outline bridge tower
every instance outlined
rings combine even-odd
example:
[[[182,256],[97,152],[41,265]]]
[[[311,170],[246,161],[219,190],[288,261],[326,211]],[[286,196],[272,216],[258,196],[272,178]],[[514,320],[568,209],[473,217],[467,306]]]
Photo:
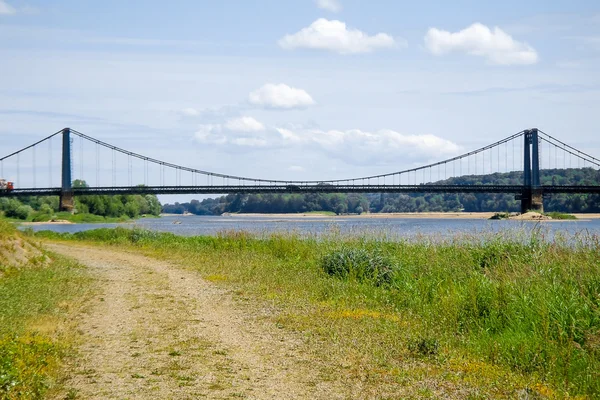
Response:
[[[62,211],[73,211],[74,205],[74,199],[72,187],[72,177],[71,154],[71,134],[70,128],[64,128],[62,131],[62,181],[59,208]]]
[[[524,131],[524,190],[520,197],[521,201],[521,212],[524,213],[528,211],[532,211],[543,212],[543,192],[540,181],[539,158],[539,145],[538,128],[529,129]]]

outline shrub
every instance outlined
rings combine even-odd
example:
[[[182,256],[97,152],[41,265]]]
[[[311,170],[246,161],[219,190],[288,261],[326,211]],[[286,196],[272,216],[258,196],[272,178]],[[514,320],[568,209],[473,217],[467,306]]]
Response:
[[[439,346],[439,342],[437,339],[429,337],[422,337],[415,340],[410,341],[408,345],[408,349],[412,352],[424,356],[434,356],[438,354]]]
[[[392,278],[395,267],[393,262],[387,257],[376,251],[369,251],[359,248],[344,248],[334,251],[321,258],[321,265],[324,271],[330,275],[340,278],[345,279],[353,278],[359,281],[370,281],[378,285],[390,283]]]
[[[22,220],[26,220],[31,212],[33,212],[33,209],[29,206],[23,205],[17,206],[19,207],[8,209],[6,210],[5,215],[8,217],[20,219]]]

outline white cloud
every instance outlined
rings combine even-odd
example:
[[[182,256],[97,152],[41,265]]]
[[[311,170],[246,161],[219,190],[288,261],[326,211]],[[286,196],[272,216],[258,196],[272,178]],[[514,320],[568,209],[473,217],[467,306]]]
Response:
[[[0,15],[11,15],[16,13],[16,10],[11,6],[3,0],[0,0]]]
[[[227,130],[235,132],[259,132],[265,130],[265,126],[260,122],[252,117],[244,116],[243,117],[231,119],[226,122],[224,126]]]
[[[238,130],[230,130],[224,125],[203,125],[195,137],[198,142],[224,146],[227,151],[239,152],[241,147],[284,148],[299,150],[304,153],[311,152],[323,152],[330,158],[339,159],[350,165],[405,165],[409,163],[425,163],[442,159],[457,155],[461,149],[458,145],[448,140],[430,134],[414,135],[409,135],[386,129],[372,132],[355,129],[349,130],[291,129],[279,127],[265,127],[263,131],[253,132],[252,136]]]
[[[294,34],[288,34],[278,41],[279,46],[289,50],[299,48],[304,48],[326,50],[332,51],[341,54],[354,54],[371,52],[377,49],[390,48],[395,47],[397,43],[392,36],[384,33],[379,33],[371,36],[357,29],[348,29],[345,23],[337,20],[329,20],[322,18],[312,23],[309,27],[304,28]]]
[[[182,110],[181,109],[181,114],[188,117],[196,117],[200,115],[200,111],[197,110],[193,108],[186,108]]]
[[[266,128],[263,124],[252,117],[245,116],[238,118],[231,119],[222,124],[201,124],[193,137],[197,142],[206,144],[223,145],[233,145],[243,147],[264,147],[268,145],[267,137],[264,132]]]
[[[342,6],[340,2],[337,0],[315,0],[317,5],[317,7],[336,13],[342,10]]]
[[[331,155],[344,160],[350,164],[359,164],[363,165],[376,164],[398,163],[400,159],[404,161],[419,162],[428,162],[434,160],[440,160],[458,154],[460,147],[451,141],[430,134],[416,135],[408,135],[387,129],[371,132],[354,129],[345,131],[332,130],[328,131],[318,130],[311,130],[302,134],[305,139],[326,151]]]
[[[283,84],[271,84],[269,83],[254,91],[249,94],[249,102],[254,105],[257,105],[269,108],[290,109],[295,108],[304,108],[309,106],[315,104],[313,98],[304,90],[296,88]]]
[[[258,147],[264,147],[268,145],[268,143],[266,139],[262,138],[244,137],[240,137],[242,138],[235,138],[231,140],[232,143],[239,146]]]
[[[200,125],[199,130],[195,133],[194,137],[199,143],[214,144],[218,145],[227,143],[227,138],[225,135],[221,134],[222,128],[220,125],[206,124],[204,125]]]
[[[519,64],[524,65],[533,64],[538,61],[538,55],[535,49],[526,43],[517,41],[501,29],[495,26],[493,30],[482,24],[476,23],[458,32],[453,33],[435,28],[430,28],[425,37],[425,47],[433,54],[439,56],[454,52],[463,52],[472,55],[484,57],[494,64],[508,65]]]
[[[288,170],[294,172],[304,172],[305,170],[305,168],[301,166],[295,165],[293,165],[288,167]]]
[[[301,138],[292,131],[288,129],[282,128],[275,128],[275,129],[279,134],[283,140],[290,141],[300,142]]]

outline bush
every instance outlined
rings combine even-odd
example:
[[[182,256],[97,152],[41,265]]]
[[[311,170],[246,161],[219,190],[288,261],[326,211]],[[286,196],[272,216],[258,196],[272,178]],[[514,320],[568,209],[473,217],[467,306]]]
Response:
[[[31,221],[34,222],[46,222],[52,219],[52,215],[47,213],[37,212],[33,212],[31,217]]]
[[[23,220],[26,220],[31,212],[33,212],[33,209],[29,206],[23,205],[21,205],[15,208],[6,210],[6,214],[4,214],[8,217],[15,218]]]
[[[321,265],[324,271],[330,275],[344,279],[355,279],[359,281],[370,281],[378,285],[390,283],[392,278],[395,267],[392,261],[378,252],[357,248],[343,248],[325,255],[321,260]]]
[[[412,352],[424,356],[434,356],[438,354],[439,348],[439,342],[437,339],[428,337],[422,337],[415,340],[410,341],[408,345],[408,349]]]

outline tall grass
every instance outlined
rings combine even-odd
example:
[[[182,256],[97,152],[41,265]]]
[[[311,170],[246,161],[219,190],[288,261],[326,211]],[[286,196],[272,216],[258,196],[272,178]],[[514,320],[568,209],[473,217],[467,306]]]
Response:
[[[548,241],[535,232],[481,235],[443,240],[391,241],[361,237],[300,238],[292,235],[275,235],[261,239],[242,232],[231,232],[215,237],[179,237],[172,234],[118,228],[82,232],[72,235],[40,234],[54,239],[83,240],[138,247],[156,256],[173,259],[193,267],[210,280],[232,283],[281,307],[284,323],[332,337],[373,360],[374,364],[389,371],[397,371],[398,360],[407,356],[437,360],[446,372],[468,372],[475,376],[475,384],[489,385],[492,393],[513,396],[517,387],[534,387],[540,394],[600,396],[600,239],[595,235],[582,235]]]
[[[83,292],[87,281],[80,267],[64,259],[55,258],[46,264],[37,262],[17,268],[0,265],[0,399],[34,399],[43,398],[56,383],[56,379],[60,371],[61,361],[69,352],[69,335],[64,333],[68,312],[79,299]],[[17,235],[10,223],[0,219],[0,241]]]

